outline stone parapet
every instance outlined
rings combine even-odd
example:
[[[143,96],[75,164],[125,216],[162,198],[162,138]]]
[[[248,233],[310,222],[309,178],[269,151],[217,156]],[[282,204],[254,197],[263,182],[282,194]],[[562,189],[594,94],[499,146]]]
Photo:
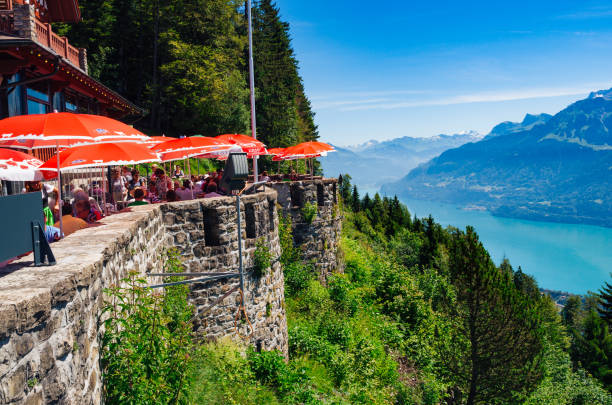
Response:
[[[0,403],[53,403],[96,404],[102,402],[102,383],[99,362],[100,312],[103,301],[103,289],[119,282],[131,269],[140,272],[161,272],[163,268],[162,252],[168,247],[177,247],[183,257],[187,272],[218,272],[238,270],[238,250],[235,199],[227,197],[156,205],[133,207],[131,212],[119,214],[101,220],[97,226],[79,231],[52,245],[58,265],[45,267],[31,267],[32,255],[27,256],[0,270]],[[287,327],[284,306],[283,274],[277,259],[280,254],[275,192],[271,190],[242,198],[243,254],[246,272],[245,285],[247,315],[253,326],[253,333],[247,337],[250,331],[242,321],[238,321],[239,330],[248,342],[261,349],[277,349],[287,354]],[[238,284],[238,278],[192,285],[190,299],[199,315],[194,322],[195,331],[210,340],[225,336],[236,336],[234,322],[240,296],[237,291],[221,299]],[[257,278],[252,272],[256,240],[262,240],[273,257],[273,265]],[[210,309],[212,303],[219,304]]]
[[[294,246],[301,248],[303,260],[307,263],[313,263],[318,272],[320,281],[325,282],[330,273],[343,271],[343,263],[338,257],[338,247],[341,231],[342,221],[338,207],[338,183],[336,178],[286,182],[279,182],[269,183],[267,186],[277,191],[278,195],[278,203],[282,209],[284,215],[291,217],[292,223]],[[317,213],[311,222],[305,221],[303,209],[306,204],[311,204],[317,207]]]

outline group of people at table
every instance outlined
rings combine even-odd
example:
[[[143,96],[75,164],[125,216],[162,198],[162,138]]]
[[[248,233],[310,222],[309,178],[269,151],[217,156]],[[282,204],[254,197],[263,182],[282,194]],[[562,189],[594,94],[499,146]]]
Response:
[[[180,166],[175,166],[170,177],[165,170],[154,164],[151,176],[147,178],[141,176],[138,169],[132,169],[126,166],[113,168],[111,174],[110,193],[104,191],[100,186],[100,182],[93,182],[92,187],[73,188],[71,184],[70,200],[65,199],[61,207],[63,234],[65,236],[92,225],[103,217],[104,211],[99,203],[113,205],[120,211],[129,210],[129,207],[148,204],[189,200],[196,198],[209,198],[225,196],[227,192],[218,186],[223,176],[223,171],[212,172],[201,176],[193,176],[186,178]],[[57,188],[50,184],[44,184],[40,182],[26,182],[26,192],[41,191],[43,202],[43,211],[45,222],[45,235],[48,241],[52,242],[60,239],[60,207]],[[266,171],[262,172],[262,180],[270,181]]]

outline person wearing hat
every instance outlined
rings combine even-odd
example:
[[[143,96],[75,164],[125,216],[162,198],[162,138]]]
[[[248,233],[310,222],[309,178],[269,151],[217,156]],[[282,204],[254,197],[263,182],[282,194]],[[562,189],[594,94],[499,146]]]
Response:
[[[146,197],[146,189],[142,187],[137,187],[130,191],[130,195],[135,199],[134,201],[128,204],[128,207],[134,206],[145,205],[149,204],[149,202],[143,199]]]

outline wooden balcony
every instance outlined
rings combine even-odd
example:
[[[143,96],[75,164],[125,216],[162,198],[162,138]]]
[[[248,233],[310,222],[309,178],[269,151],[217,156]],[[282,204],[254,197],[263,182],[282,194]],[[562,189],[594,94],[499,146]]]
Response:
[[[35,15],[33,6],[27,5],[20,5],[14,4],[12,10],[2,10],[0,7],[0,32],[20,37],[29,39],[53,51],[70,63],[85,72],[87,71],[86,51],[70,45],[67,38],[59,36],[53,32],[51,24],[41,22]],[[3,6],[3,0],[0,0],[0,6]]]
[[[46,23],[42,23],[36,19],[35,21],[36,27],[36,34],[37,42],[42,45],[55,51],[59,55],[70,62],[72,64],[77,67],[81,67],[79,57],[79,50],[68,43],[68,39],[65,37],[61,37],[53,32],[50,24]]]

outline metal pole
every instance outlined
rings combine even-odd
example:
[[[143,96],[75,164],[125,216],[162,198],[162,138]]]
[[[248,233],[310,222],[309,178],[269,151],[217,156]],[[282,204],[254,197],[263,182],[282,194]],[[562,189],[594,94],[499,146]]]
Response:
[[[252,7],[251,0],[247,0],[248,28],[249,59],[249,75],[250,93],[251,115],[251,130],[253,138],[257,139],[256,128],[255,94],[254,75],[253,47],[252,34]],[[254,183],[258,181],[258,166],[257,164],[258,156],[254,156],[253,159]]]
[[[187,160],[188,172],[188,178],[190,183],[191,195],[192,199],[194,199],[194,195],[193,188],[194,187],[191,181],[191,172],[190,163],[190,159],[188,156]]]
[[[236,196],[237,222],[238,240],[239,265],[240,281],[240,288],[242,291],[242,306],[246,309],[245,305],[244,276],[243,262],[242,251],[242,246],[241,223],[241,213],[240,200],[240,196],[238,193]]]
[[[56,140],[56,158],[57,162],[58,184],[58,200],[59,214],[60,234],[60,238],[64,237],[63,236],[63,218],[62,208],[63,204],[62,193],[61,174],[60,169],[59,146],[59,140]]]

